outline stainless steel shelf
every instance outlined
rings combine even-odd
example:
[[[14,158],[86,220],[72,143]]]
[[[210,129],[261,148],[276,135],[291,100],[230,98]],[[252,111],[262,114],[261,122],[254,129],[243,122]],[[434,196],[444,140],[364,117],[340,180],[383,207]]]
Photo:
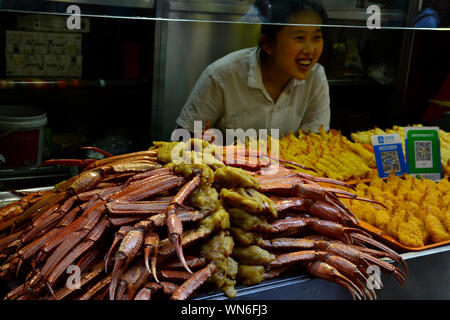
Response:
[[[58,183],[71,177],[76,173],[77,168],[67,167],[42,167],[40,168],[28,168],[6,169],[0,169],[0,190],[7,190],[9,189],[20,190],[33,187],[33,191],[37,188],[44,187]],[[0,194],[4,194],[1,191]],[[0,200],[1,202],[1,195]]]
[[[333,9],[327,10],[328,18],[331,19],[341,20],[360,21],[366,21],[370,15],[366,13],[366,9],[358,8],[346,8],[342,9]],[[400,10],[396,10],[382,9],[381,19],[382,17],[382,23],[391,22],[405,22],[406,16],[404,12]]]
[[[44,0],[47,2],[56,2],[72,4],[86,4],[91,5],[114,6],[123,7],[142,8],[155,8],[155,0],[129,0],[125,1],[121,0]]]
[[[90,87],[99,88],[123,88],[148,85],[151,83],[149,79],[135,80],[111,79],[66,79],[62,78],[58,79],[57,78],[35,79],[37,78],[30,79],[25,77],[21,79],[0,79],[0,90],[23,89],[30,89],[41,90],[51,88],[59,89],[80,88]]]
[[[12,180],[23,179],[30,179],[43,177],[50,176],[56,176],[60,175],[71,174],[72,169],[68,167],[64,168],[54,167],[40,167],[42,168],[34,167],[28,168],[4,168],[0,169],[0,181]]]
[[[127,1],[117,0],[30,0],[17,1],[7,0],[0,3],[0,11],[15,13],[32,13],[45,14],[68,15],[66,11],[67,7],[72,4],[80,5],[81,15],[85,17],[93,17],[163,21],[181,21],[227,23],[258,23],[256,22],[244,22],[239,19],[252,10],[254,0],[215,0],[211,1],[205,0],[131,0]],[[367,28],[366,21],[370,16],[365,8],[343,7],[336,8],[326,8],[329,19],[328,27]],[[450,31],[449,26],[434,28],[414,28],[413,19],[417,14],[418,7],[414,6],[412,12],[406,10],[381,8],[381,29],[388,29],[443,30]],[[188,14],[180,17],[182,13]]]
[[[12,202],[16,201],[20,199],[20,197],[10,192],[4,191],[6,192],[0,192],[0,207],[8,204]],[[18,190],[16,191],[27,192],[35,192],[52,190],[55,186],[49,186],[47,187],[33,188],[29,188]]]
[[[213,13],[240,14],[244,15],[251,7],[252,5],[248,3],[242,1],[238,2],[236,1],[232,2],[222,1],[224,2],[200,1],[170,1],[170,11],[183,11],[195,13]]]

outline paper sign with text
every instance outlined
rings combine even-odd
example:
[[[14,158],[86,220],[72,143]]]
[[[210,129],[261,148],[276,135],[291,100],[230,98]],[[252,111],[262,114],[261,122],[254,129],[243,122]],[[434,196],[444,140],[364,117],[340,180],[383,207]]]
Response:
[[[400,135],[398,134],[388,134],[386,135],[373,135],[371,136],[379,177],[383,178],[388,177],[391,172],[394,171],[396,175],[402,175],[407,172],[407,168],[404,157]]]

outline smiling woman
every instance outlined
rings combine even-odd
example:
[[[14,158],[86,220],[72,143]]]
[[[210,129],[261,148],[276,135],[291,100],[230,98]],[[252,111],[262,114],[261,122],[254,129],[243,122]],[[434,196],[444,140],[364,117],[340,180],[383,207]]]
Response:
[[[281,134],[295,133],[299,129],[317,131],[322,125],[325,130],[329,130],[330,114],[329,88],[324,69],[318,62],[324,46],[321,26],[326,18],[326,14],[323,8],[312,0],[279,0],[271,3],[270,22],[262,25],[259,47],[245,49],[231,53],[209,65],[204,71],[196,83],[177,120],[177,125],[193,132],[193,121],[200,120],[204,126],[208,120],[211,126],[224,132],[228,129],[279,129]]]

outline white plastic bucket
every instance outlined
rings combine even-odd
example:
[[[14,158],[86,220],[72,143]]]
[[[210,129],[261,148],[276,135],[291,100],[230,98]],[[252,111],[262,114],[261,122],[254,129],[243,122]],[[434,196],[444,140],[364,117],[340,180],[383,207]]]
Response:
[[[28,106],[0,105],[0,157],[4,162],[1,166],[12,167],[29,167],[41,165],[42,154],[42,150],[44,139],[44,128],[47,123],[46,113],[42,110],[35,107]]]

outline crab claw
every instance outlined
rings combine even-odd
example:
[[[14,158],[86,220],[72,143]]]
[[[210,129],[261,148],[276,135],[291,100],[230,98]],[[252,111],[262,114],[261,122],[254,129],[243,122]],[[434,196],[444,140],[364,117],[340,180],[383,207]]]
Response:
[[[170,237],[173,243],[178,257],[180,261],[184,267],[188,272],[192,274],[193,273],[189,268],[186,262],[183,252],[181,242],[181,236],[178,234],[172,234],[171,237]]]
[[[153,250],[149,247],[146,247],[144,253],[144,257],[145,265],[149,273],[153,275],[154,280],[158,283],[159,283],[159,280],[157,276],[156,267],[156,260],[157,262],[156,256],[154,256],[150,258],[150,256]],[[151,260],[151,265],[149,264],[149,260]]]
[[[123,265],[126,259],[124,256],[118,257],[117,253],[116,255],[116,259],[112,273],[112,276],[109,288],[109,294],[110,300],[115,300],[116,291],[118,284],[118,282],[125,269]]]
[[[343,275],[335,268],[326,263],[319,261],[311,261],[307,266],[308,271],[314,275],[320,278],[331,281],[346,288],[350,292],[354,299],[356,298],[360,300],[364,297],[364,293],[349,279]]]
[[[122,226],[116,233],[114,236],[113,242],[110,248],[104,258],[105,264],[104,268],[106,273],[108,272],[108,268],[113,252],[117,248],[120,243],[121,240],[125,237],[128,232],[132,230],[132,226]]]
[[[143,241],[143,230],[138,227],[130,231],[129,231],[120,244],[118,250],[116,251],[114,268],[112,272],[112,276],[109,291],[110,300],[114,300],[115,298],[118,282],[121,277],[123,273],[130,263],[138,253],[141,248]]]
[[[45,284],[47,288],[53,299],[57,300],[55,294],[54,290],[50,282],[46,281]]]
[[[175,248],[178,257],[180,261],[188,272],[192,274],[192,272],[187,265],[183,253],[181,240],[181,236],[183,232],[183,228],[182,223],[178,216],[175,214],[174,210],[170,210],[167,219],[167,226],[168,230],[169,238],[172,242]]]

